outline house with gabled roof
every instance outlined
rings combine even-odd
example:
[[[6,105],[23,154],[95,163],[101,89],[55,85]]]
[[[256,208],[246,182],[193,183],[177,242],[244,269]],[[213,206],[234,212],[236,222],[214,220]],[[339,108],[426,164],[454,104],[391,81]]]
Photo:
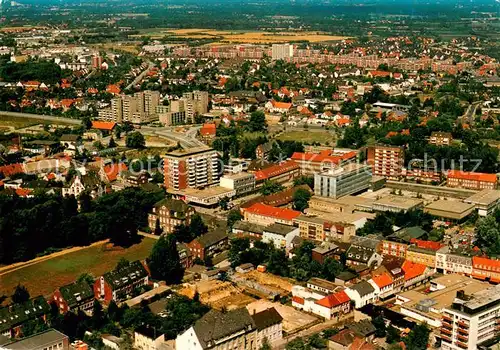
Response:
[[[213,309],[211,310],[201,318],[192,326],[184,332],[178,335],[176,339],[176,349],[191,350],[219,349],[234,348],[249,350],[254,350],[258,349],[257,327],[255,322],[246,308],[239,309],[223,312]]]
[[[52,294],[52,302],[56,304],[58,309],[61,314],[64,314],[68,312],[72,312],[76,314],[80,311],[82,311],[88,315],[92,315],[95,298],[94,297],[94,293],[92,287],[85,281],[77,281],[59,288]]]
[[[9,338],[15,338],[21,336],[23,325],[28,322],[39,319],[44,321],[46,320],[46,316],[50,311],[50,307],[43,296],[39,296],[22,303],[13,304],[0,308],[0,334]]]
[[[256,348],[260,350],[266,339],[268,343],[273,343],[282,339],[283,335],[282,325],[283,323],[283,318],[278,312],[275,308],[270,308],[256,313],[255,310],[251,316],[256,326],[257,332],[257,344]]]
[[[228,248],[229,239],[228,234],[224,231],[226,230],[216,229],[200,236],[191,241],[187,245],[193,257],[197,257],[202,260],[205,260],[205,258],[212,258],[214,257]]]
[[[154,204],[152,212],[148,214],[148,221],[149,227],[153,233],[156,228],[157,221],[159,221],[160,227],[164,233],[170,233],[174,232],[175,227],[179,225],[189,225],[192,217],[196,212],[194,208],[181,200],[166,198]]]
[[[112,271],[108,272],[96,279],[93,288],[95,298],[106,303],[110,303],[113,299],[116,302],[122,301],[128,299],[132,295],[132,291],[136,288],[147,285],[149,280],[149,275],[145,268],[139,260],[131,262],[126,266],[118,268]]]
[[[79,195],[85,191],[89,192],[92,198],[96,198],[102,196],[105,192],[105,187],[97,174],[93,172],[89,172],[84,175],[78,174],[66,185],[62,189],[62,196],[69,196],[73,195],[77,198]]]

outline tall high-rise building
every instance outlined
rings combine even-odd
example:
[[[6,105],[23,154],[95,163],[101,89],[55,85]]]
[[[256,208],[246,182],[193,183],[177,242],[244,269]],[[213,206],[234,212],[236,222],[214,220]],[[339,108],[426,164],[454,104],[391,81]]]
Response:
[[[203,188],[218,184],[221,172],[219,161],[219,153],[213,149],[204,147],[190,149],[187,151],[180,150],[171,152],[166,154],[164,162],[164,179],[166,188],[176,191],[188,188]]]
[[[294,49],[293,45],[291,44],[273,44],[272,47],[272,60],[281,60],[293,57]]]
[[[359,192],[368,189],[370,186],[372,178],[371,166],[353,163],[348,163],[336,169],[331,169],[321,173],[314,174],[315,192],[316,195],[326,197],[337,198]]]
[[[469,295],[462,290],[458,291],[454,301],[450,307],[444,309],[442,315],[442,325],[440,335],[442,341],[441,348],[445,350],[471,350],[478,349],[480,344],[497,337],[500,320],[500,285],[496,285]]]
[[[373,175],[385,177],[389,179],[398,179],[402,174],[404,162],[404,151],[402,147],[379,145],[368,148],[367,157],[367,162],[372,165]]]
[[[130,122],[134,124],[140,124],[150,122],[158,119],[156,109],[160,102],[160,93],[157,91],[148,91],[139,92],[132,95],[121,95],[111,100],[111,106],[99,111],[98,119],[117,122],[119,123],[126,122]]]
[[[196,116],[204,114],[208,112],[208,92],[204,91],[195,91],[184,93],[183,96],[178,100],[171,100],[169,106],[158,106],[156,109],[160,122],[166,125],[188,124],[194,122]]]

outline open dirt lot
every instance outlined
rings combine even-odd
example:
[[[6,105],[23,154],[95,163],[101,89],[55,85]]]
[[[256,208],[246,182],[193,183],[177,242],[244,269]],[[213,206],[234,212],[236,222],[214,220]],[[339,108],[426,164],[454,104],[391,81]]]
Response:
[[[260,272],[254,270],[244,274],[236,274],[239,278],[243,278],[252,281],[254,281],[270,289],[276,290],[279,294],[287,294],[291,292],[293,284],[290,280],[272,274]]]
[[[290,306],[279,304],[281,303],[272,302],[265,300],[258,300],[246,306],[251,315],[254,311],[258,313],[265,310],[274,307],[279,314],[283,317],[283,330],[288,333],[293,333],[305,328],[319,321],[317,318],[311,315],[302,312]]]
[[[228,310],[236,309],[247,305],[255,300],[255,299],[242,293],[242,289],[234,286],[229,282],[224,282],[216,280],[210,281],[200,281],[195,283],[187,284],[179,293],[188,297],[192,298],[197,291],[199,293],[200,301],[205,304],[209,305],[213,308],[221,310],[224,306]]]

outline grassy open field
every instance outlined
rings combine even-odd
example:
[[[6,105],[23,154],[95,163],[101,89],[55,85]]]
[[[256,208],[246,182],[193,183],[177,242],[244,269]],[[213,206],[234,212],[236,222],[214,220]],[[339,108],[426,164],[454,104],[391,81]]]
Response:
[[[305,131],[288,131],[281,134],[276,138],[283,141],[300,141],[306,143],[312,144],[314,142],[318,142],[321,144],[328,144],[333,145],[335,140],[333,135],[326,131],[321,130],[319,131],[303,130]]]
[[[107,50],[120,51],[131,54],[136,55],[140,52],[140,49],[135,45],[127,44],[129,45],[124,45],[116,43],[108,43],[104,44],[94,45],[93,47],[97,49]]]
[[[84,273],[90,273],[96,277],[108,271],[113,269],[122,257],[131,261],[141,259],[148,257],[153,245],[156,241],[150,238],[144,238],[141,242],[129,248],[110,248],[104,244],[91,247],[43,261],[0,276],[0,295],[11,295],[14,289],[17,284],[22,284],[27,287],[32,296],[41,295],[48,295],[58,287],[72,282],[80,275]]]
[[[328,33],[311,31],[293,32],[281,32],[277,33],[273,32],[257,31],[224,31],[209,29],[176,29],[168,30],[163,28],[156,31],[152,30],[136,35],[138,37],[147,35],[154,39],[161,38],[170,35],[178,38],[195,39],[221,38],[220,42],[229,43],[244,43],[265,44],[283,42],[291,42],[306,41],[313,42],[336,41],[346,39],[349,37],[329,35]],[[218,41],[210,45],[220,44]]]
[[[52,121],[44,120],[36,118],[29,118],[9,116],[3,115],[0,112],[0,128],[8,129],[13,127],[17,129],[40,124],[53,124],[70,125],[65,123],[63,121],[57,123]]]

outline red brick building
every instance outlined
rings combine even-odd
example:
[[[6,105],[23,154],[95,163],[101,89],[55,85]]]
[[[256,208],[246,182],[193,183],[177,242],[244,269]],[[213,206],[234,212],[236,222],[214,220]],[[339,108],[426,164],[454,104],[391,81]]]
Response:
[[[404,151],[402,147],[378,145],[377,146],[369,147],[367,153],[367,161],[372,167],[373,175],[385,177],[389,179],[398,179],[402,176],[404,161]]]
[[[212,258],[228,248],[228,237],[227,233],[223,230],[216,230],[207,233],[195,239],[187,244],[193,258],[198,258],[205,261],[205,258]]]
[[[85,281],[80,282],[75,282],[59,288],[53,293],[52,300],[57,306],[60,313],[63,314],[70,312],[78,313],[78,311],[82,311],[89,315],[92,314],[95,298],[93,288]]]
[[[148,284],[149,275],[140,261],[129,262],[129,265],[106,273],[95,281],[94,286],[94,294],[96,299],[109,303],[112,299],[116,302],[128,299],[131,295],[134,289]]]

